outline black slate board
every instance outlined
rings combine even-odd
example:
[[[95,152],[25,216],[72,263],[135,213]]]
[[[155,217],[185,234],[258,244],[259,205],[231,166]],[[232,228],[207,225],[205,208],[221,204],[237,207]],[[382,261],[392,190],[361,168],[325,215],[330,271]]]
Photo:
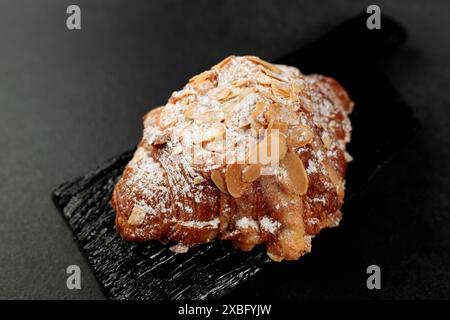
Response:
[[[59,186],[53,193],[53,199],[64,215],[107,297],[113,299],[193,299],[218,298],[230,291],[260,270],[268,260],[260,247],[248,254],[233,249],[228,243],[218,242],[201,246],[184,255],[175,255],[165,246],[157,242],[133,244],[121,240],[114,228],[114,212],[110,205],[110,199],[113,188],[127,162],[134,152],[130,151],[108,161],[97,169],[77,179]],[[403,102],[385,75],[377,66],[378,61],[387,56],[404,40],[406,35],[403,29],[390,19],[383,18],[383,29],[369,31],[365,26],[365,16],[359,16],[341,25],[317,41],[275,62],[298,66],[304,73],[320,73],[337,78],[349,92],[356,105],[351,117],[354,130],[351,144],[348,149],[355,159],[350,165],[347,176],[347,203],[411,138],[419,126],[409,107]]]

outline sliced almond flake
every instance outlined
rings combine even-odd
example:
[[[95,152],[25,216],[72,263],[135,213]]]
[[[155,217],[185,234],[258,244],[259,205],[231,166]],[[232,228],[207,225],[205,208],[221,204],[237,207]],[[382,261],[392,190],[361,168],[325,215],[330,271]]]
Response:
[[[281,108],[279,104],[276,103],[269,106],[269,110],[267,110],[264,114],[264,118],[265,118],[267,122],[278,120],[279,116],[280,116]]]
[[[243,91],[242,93],[237,90],[233,90],[226,96],[227,97],[220,100],[223,101],[230,101],[234,100],[240,96],[241,95],[245,95],[245,94]]]
[[[183,91],[174,92],[169,100],[169,102],[174,103],[174,104],[182,99],[191,96],[193,96],[197,93],[193,90],[181,90]]]
[[[294,82],[294,83],[291,84],[291,88],[293,93],[296,94],[300,94],[304,89],[304,84],[303,86],[298,84]]]
[[[256,180],[260,177],[261,173],[262,166],[259,164],[250,164],[244,168],[242,175],[242,178],[244,182],[252,182]]]
[[[286,192],[302,195],[306,194],[308,189],[309,182],[307,174],[303,164],[301,160],[295,152],[289,151],[279,165],[285,170],[285,174],[279,176],[281,185]]]
[[[142,224],[145,218],[146,213],[144,209],[140,208],[139,206],[135,206],[132,211],[128,219],[128,224],[136,226]]]
[[[291,91],[289,86],[282,84],[273,82],[271,86],[273,94],[277,96],[280,96],[285,98],[289,98],[291,94]]]
[[[332,183],[336,189],[337,194],[339,199],[343,200],[344,196],[345,186],[345,182],[340,175],[332,165],[332,164],[328,162],[324,164],[324,167]]]
[[[249,183],[242,181],[242,165],[236,164],[232,164],[228,165],[225,174],[225,180],[226,184],[229,194],[235,198],[239,198],[244,194],[248,187]]]
[[[295,83],[292,83],[291,86],[291,90],[290,97],[291,103],[295,103],[299,101],[299,96],[303,90],[303,87],[302,87]]]
[[[179,243],[175,245],[174,245],[169,248],[169,250],[177,254],[180,254],[185,253],[189,251],[189,246]]]
[[[308,144],[313,140],[314,136],[313,132],[308,126],[302,125],[295,125],[290,128],[288,132],[288,145],[295,148],[302,147]]]
[[[220,170],[214,170],[211,174],[211,179],[221,192],[228,194],[229,193],[227,187],[225,179],[223,175]]]
[[[208,81],[210,81],[214,83],[217,76],[217,75],[216,71],[212,70],[207,70],[209,71],[205,71],[189,79],[189,83],[192,83],[194,86],[199,87],[205,82]]]
[[[264,114],[268,109],[269,107],[270,106],[262,102],[257,102],[254,107],[254,109],[252,112],[252,117],[254,120],[255,121],[266,126],[267,122],[264,116]]]
[[[299,96],[299,101],[302,108],[303,109],[309,113],[311,113],[313,112],[313,108],[312,101],[307,97],[303,96]]]
[[[184,111],[184,115],[186,119],[192,119],[195,113],[196,105],[190,104],[192,105],[187,106],[187,107]]]
[[[323,133],[321,137],[321,139],[324,145],[327,149],[330,149],[331,147],[332,141],[328,134],[327,133]]]
[[[344,155],[345,159],[348,164],[350,162],[353,161],[353,157],[346,151],[345,150]]]
[[[274,65],[259,58],[260,57],[252,56],[246,56],[247,59],[257,64],[261,65],[266,68],[276,73],[280,74],[282,73],[281,69],[280,69]]]
[[[286,82],[286,80],[280,76],[278,75],[280,74],[275,73],[270,70],[266,69],[262,69],[262,72],[269,77],[273,79],[277,80],[281,82]]]
[[[284,134],[286,134],[288,130],[289,125],[286,122],[275,120],[271,121],[270,120],[268,127],[267,126],[267,131],[270,132],[273,130],[278,130]]]
[[[219,70],[223,67],[230,62],[231,59],[235,57],[236,56],[230,55],[232,56],[229,56],[224,59],[213,67],[214,68],[219,69]]]
[[[252,118],[250,118],[250,125],[251,129],[255,132],[261,132],[259,131],[264,130],[265,126],[261,124],[262,123],[256,121]]]
[[[201,176],[199,175],[197,176],[195,176],[193,180],[194,185],[197,185],[203,182],[204,181],[206,180]]]
[[[241,80],[236,80],[232,82],[232,85],[239,88],[240,87],[244,87],[249,86],[252,82],[252,80],[250,79],[243,79]]]
[[[271,90],[262,90],[257,93],[264,99],[260,99],[267,104],[272,104],[277,103],[277,99],[273,96]],[[273,82],[270,82],[269,86],[271,86]]]
[[[225,127],[222,123],[217,123],[207,128],[202,132],[200,134],[200,142],[209,141],[220,139],[224,136],[225,132]]]
[[[256,82],[262,86],[266,87],[270,87],[271,86],[273,81],[270,81],[272,80],[266,78],[266,77],[262,78],[258,78]]]
[[[216,98],[219,100],[225,100],[228,96],[232,94],[232,92],[229,88],[225,88],[223,89],[217,94]]]

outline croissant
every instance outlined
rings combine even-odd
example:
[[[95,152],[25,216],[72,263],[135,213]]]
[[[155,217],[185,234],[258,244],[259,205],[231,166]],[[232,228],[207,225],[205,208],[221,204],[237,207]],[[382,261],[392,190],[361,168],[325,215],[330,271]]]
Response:
[[[352,157],[344,150],[350,140],[351,126],[348,116],[354,105],[346,92],[336,80],[319,75],[304,75],[294,67],[271,64],[254,56],[230,56],[208,70],[193,77],[183,89],[172,94],[165,106],[152,110],[145,116],[143,137],[132,159],[126,167],[113,192],[112,205],[116,212],[116,227],[123,239],[130,241],[158,240],[172,244],[171,250],[181,254],[196,245],[217,240],[229,240],[236,247],[244,251],[251,251],[256,245],[264,243],[269,257],[274,261],[295,260],[311,250],[311,240],[323,228],[337,226],[342,217],[340,209],[343,203],[346,166]]]

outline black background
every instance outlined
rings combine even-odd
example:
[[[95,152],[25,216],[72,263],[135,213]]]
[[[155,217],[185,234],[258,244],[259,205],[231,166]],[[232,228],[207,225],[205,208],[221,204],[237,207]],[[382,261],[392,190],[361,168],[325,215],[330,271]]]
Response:
[[[111,157],[133,147],[141,136],[141,117],[149,108],[163,104],[172,91],[181,87],[189,77],[207,68],[229,54],[256,54],[270,61],[316,38],[348,18],[364,12],[369,2],[311,1],[307,2],[281,1],[21,1],[1,0],[0,8],[0,298],[73,298],[80,299],[103,298],[102,293],[63,219],[51,201],[50,191],[61,183],[82,174]],[[321,278],[308,279],[308,259],[314,259],[315,250],[326,251],[327,237],[340,229],[327,231],[313,243],[313,253],[297,263],[291,263],[280,275],[275,264],[269,265],[255,277],[230,294],[226,298],[450,298],[449,134],[450,34],[449,5],[445,2],[402,1],[390,2],[379,1],[382,13],[397,19],[409,32],[409,40],[383,66],[402,96],[413,108],[423,127],[413,142],[383,171],[358,200],[357,206],[341,225],[359,241],[345,241],[341,250],[354,253],[352,262],[326,261],[328,267]],[[74,3],[80,5],[82,12],[82,31],[70,31],[65,28],[66,7]],[[378,264],[382,271],[382,291],[369,291],[366,287],[366,266]],[[66,266],[78,264],[82,270],[82,290],[69,291],[66,287]],[[314,289],[314,282],[321,282],[321,292]]]

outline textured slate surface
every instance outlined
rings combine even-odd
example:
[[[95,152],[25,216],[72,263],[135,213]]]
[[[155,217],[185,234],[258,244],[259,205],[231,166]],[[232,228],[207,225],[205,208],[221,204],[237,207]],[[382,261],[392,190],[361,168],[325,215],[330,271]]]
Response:
[[[114,230],[114,213],[109,204],[112,189],[133,152],[127,152],[116,158],[112,159],[95,170],[73,181],[63,184],[53,192],[54,200],[61,209],[107,297],[114,299],[199,299],[220,297],[240,284],[260,270],[267,259],[260,248],[248,254],[233,250],[227,243],[216,243],[202,246],[184,255],[173,255],[164,245],[154,242],[143,244],[133,244],[122,241]],[[339,80],[349,92],[356,104],[355,110],[351,117],[354,129],[353,140],[348,149],[355,159],[349,167],[347,182],[347,203],[344,209],[347,215],[350,208],[348,203],[374,175],[382,167],[410,140],[418,125],[410,110],[401,99],[386,77],[377,66],[378,60],[389,55],[405,39],[405,33],[394,21],[384,18],[382,31],[369,33],[362,26],[366,19],[356,18],[344,24],[314,43],[276,61],[294,65],[306,73],[316,72],[333,76]],[[379,130],[379,122],[383,123],[383,130]]]

